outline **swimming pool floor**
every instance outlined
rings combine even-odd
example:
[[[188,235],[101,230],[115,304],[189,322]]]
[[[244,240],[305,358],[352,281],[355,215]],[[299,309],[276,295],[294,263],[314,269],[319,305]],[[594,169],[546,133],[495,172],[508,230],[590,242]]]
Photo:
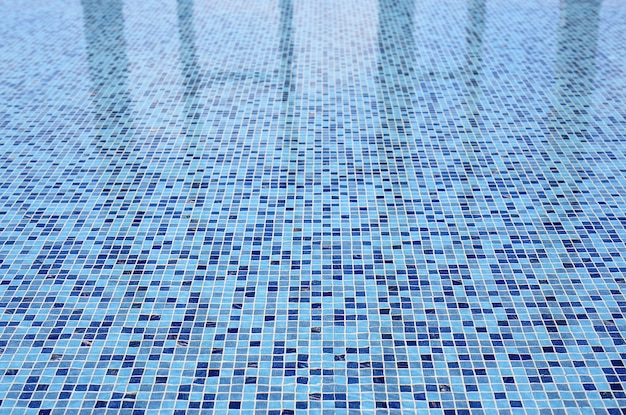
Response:
[[[0,414],[443,414],[626,414],[626,353],[626,2],[622,0],[126,0],[0,0]]]

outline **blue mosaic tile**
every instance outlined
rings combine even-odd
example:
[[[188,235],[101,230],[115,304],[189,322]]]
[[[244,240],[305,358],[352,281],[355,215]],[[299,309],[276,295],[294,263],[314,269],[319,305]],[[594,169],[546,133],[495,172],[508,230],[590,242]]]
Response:
[[[13,414],[358,414],[626,414],[626,244],[626,53],[626,4],[621,0],[321,0],[153,0],[140,2],[117,0],[0,1],[0,390],[0,413]]]

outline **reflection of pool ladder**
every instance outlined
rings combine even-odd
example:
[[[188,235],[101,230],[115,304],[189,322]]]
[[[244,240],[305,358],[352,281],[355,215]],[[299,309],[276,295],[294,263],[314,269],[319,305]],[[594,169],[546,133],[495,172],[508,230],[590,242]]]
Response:
[[[599,16],[601,0],[580,1],[576,0],[561,0],[561,16],[558,32],[556,57],[554,65],[554,86],[552,90],[553,101],[549,112],[542,123],[543,130],[539,137],[533,138],[541,141],[539,148],[542,152],[541,174],[550,188],[544,187],[546,200],[541,201],[542,206],[538,211],[544,228],[552,243],[562,255],[566,255],[571,263],[583,261],[578,254],[566,249],[562,244],[572,244],[571,239],[577,239],[576,227],[584,220],[585,197],[580,185],[587,179],[589,164],[583,160],[584,156],[580,151],[591,152],[594,145],[589,121],[590,96],[593,92]]]
[[[187,122],[180,141],[177,145],[181,152],[211,154],[215,151],[224,152],[225,143],[216,141],[212,147],[208,140],[221,139],[208,136],[205,128],[216,127],[211,125],[214,121],[218,125],[221,115],[208,114],[203,110],[202,92],[214,87],[236,82],[251,82],[257,84],[266,84],[271,92],[277,94],[280,112],[276,121],[273,117],[270,122],[279,123],[278,128],[270,131],[271,137],[268,141],[265,136],[267,131],[257,131],[254,140],[268,143],[256,149],[259,153],[256,163],[247,166],[248,171],[263,176],[254,180],[251,187],[246,189],[247,195],[230,195],[234,197],[263,197],[268,205],[284,206],[289,199],[292,204],[296,200],[298,173],[304,162],[304,156],[299,155],[299,132],[295,124],[296,102],[295,85],[293,77],[294,51],[293,5],[291,0],[280,0],[278,6],[280,15],[279,26],[279,43],[278,47],[279,67],[271,72],[230,72],[226,71],[203,73],[198,57],[193,19],[193,0],[178,0],[178,24],[179,28],[181,69],[183,82],[184,111]],[[283,219],[273,224],[273,231],[283,233]],[[235,146],[245,145],[245,137],[232,137]],[[205,182],[211,176],[210,165],[204,174]],[[278,189],[271,188],[278,180]],[[244,176],[244,172],[240,170],[237,174]],[[292,211],[285,210],[285,215]]]
[[[198,61],[195,30],[193,20],[193,0],[178,0],[178,19],[180,46],[181,69],[184,89],[185,105],[185,112],[190,120],[190,126],[196,125],[203,120],[196,111],[199,105],[196,99],[199,92],[215,85],[224,85],[231,82],[252,81],[258,83],[276,83],[283,96],[283,101],[288,101],[289,93],[295,89],[291,83],[293,59],[293,29],[292,25],[293,13],[293,8],[291,0],[281,0],[279,5],[281,13],[280,22],[280,48],[281,64],[280,69],[270,72],[237,72],[221,71],[203,74]]]
[[[536,239],[543,249],[556,250],[567,263],[564,254],[569,257],[570,265],[584,262],[579,254],[570,249],[577,234],[576,229],[584,219],[584,195],[579,184],[585,180],[587,164],[581,157],[580,151],[592,146],[589,115],[590,97],[592,93],[597,41],[599,11],[602,0],[583,2],[576,0],[561,0],[561,20],[558,30],[557,49],[554,70],[554,87],[552,91],[553,99],[550,111],[544,120],[532,119],[537,137],[531,137],[527,144],[529,150],[542,158],[534,166],[539,170],[532,173],[545,179],[545,199],[532,201],[537,216],[534,229],[541,233],[529,239]],[[474,154],[472,143],[480,114],[480,70],[482,65],[479,51],[484,23],[484,0],[474,0],[473,4],[483,3],[479,8],[470,6],[470,20],[478,23],[473,31],[468,28],[467,65],[462,72],[465,76],[466,94],[466,117],[464,131],[468,136],[464,141],[466,157],[472,159],[472,167],[485,170],[487,175],[488,160]],[[572,288],[571,281],[553,274],[546,275],[547,270],[540,265],[530,269],[530,273],[537,273],[535,282],[552,283],[552,291],[559,292]],[[528,134],[523,123],[518,130],[517,134]],[[474,198],[470,187],[466,192],[467,198]],[[471,10],[482,10],[483,18]],[[480,215],[480,207],[475,204],[475,213]],[[493,174],[499,174],[497,166],[493,166]],[[550,291],[544,287],[543,294],[547,296]],[[505,190],[502,197],[511,197]],[[565,266],[558,274],[566,271]],[[563,316],[553,316],[557,320]],[[506,204],[515,204],[511,201]]]
[[[182,151],[193,149],[200,145],[205,146],[205,151],[213,151],[206,146],[208,138],[205,132],[205,126],[213,121],[203,110],[201,92],[218,85],[225,85],[232,82],[251,82],[268,84],[277,89],[281,95],[280,100],[284,107],[282,113],[283,135],[289,135],[286,130],[293,126],[293,114],[295,109],[294,94],[295,86],[292,79],[292,73],[294,49],[293,21],[293,6],[291,0],[280,0],[279,6],[280,12],[279,30],[280,34],[279,44],[280,68],[270,72],[237,72],[221,71],[204,74],[198,61],[195,30],[193,20],[193,0],[178,0],[178,19],[180,46],[180,63],[183,83],[184,113],[187,121],[183,130],[181,140],[176,146]],[[289,148],[289,144],[280,142],[276,145],[278,153],[282,149]],[[285,153],[281,153],[281,158],[289,156]]]
[[[589,2],[582,2],[575,0],[563,0],[561,4],[561,23],[559,27],[558,46],[555,67],[555,76],[554,101],[546,123],[545,139],[540,143],[551,151],[546,156],[550,165],[560,165],[561,172],[548,168],[541,172],[548,182],[563,183],[560,187],[568,194],[566,198],[570,212],[579,211],[577,197],[580,192],[577,182],[581,179],[576,167],[577,153],[581,147],[581,140],[589,135],[586,129],[588,123],[586,119],[595,68],[594,58],[597,41],[597,29],[600,0]],[[482,40],[484,28],[485,0],[473,0],[470,4],[467,37],[467,62],[464,69],[460,71],[466,87],[464,138],[465,156],[471,159],[472,166],[487,173],[488,161],[478,157],[474,151],[475,135],[473,131],[477,128],[480,115],[480,83],[482,64]],[[493,170],[497,173],[497,166],[492,166]]]

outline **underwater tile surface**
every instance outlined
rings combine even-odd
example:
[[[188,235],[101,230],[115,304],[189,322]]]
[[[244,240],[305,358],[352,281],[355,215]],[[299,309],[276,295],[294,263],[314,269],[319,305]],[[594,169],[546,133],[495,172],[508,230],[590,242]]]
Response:
[[[626,414],[626,228],[626,0],[146,0],[0,0],[0,414],[299,414]]]

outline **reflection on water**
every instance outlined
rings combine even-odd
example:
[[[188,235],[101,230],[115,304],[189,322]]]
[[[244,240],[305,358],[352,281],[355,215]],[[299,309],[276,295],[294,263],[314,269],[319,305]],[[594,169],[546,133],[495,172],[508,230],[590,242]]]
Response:
[[[374,248],[372,253],[375,257],[384,255],[385,251],[392,249],[391,242],[392,238],[401,238],[401,232],[408,230],[414,220],[407,215],[407,210],[411,210],[415,179],[415,173],[411,155],[416,154],[412,121],[415,117],[414,98],[415,67],[414,4],[393,0],[379,0],[377,36],[377,62],[376,91],[378,116],[381,127],[376,131],[375,141],[370,143],[369,154],[364,155],[370,167],[364,170],[371,178],[374,188],[372,193],[376,195],[377,203],[385,203],[379,211],[381,246]]]
[[[129,91],[129,63],[126,51],[126,44],[124,33],[123,0],[82,0],[84,23],[84,30],[86,42],[89,71],[92,83],[92,98],[95,110],[94,119],[94,135],[93,150],[101,157],[113,158],[118,163],[123,163],[127,156],[126,151],[131,141],[135,140],[133,132],[133,122],[131,116],[132,101]]]
[[[466,62],[464,67],[461,71],[461,79],[463,80],[465,88],[465,97],[467,122],[470,129],[477,126],[477,122],[476,118],[479,117],[480,106],[479,101],[481,94],[481,85],[480,80],[482,75],[483,57],[483,41],[485,26],[486,0],[469,0],[468,15],[466,31]]]
[[[585,118],[588,114],[589,96],[593,91],[593,81],[596,71],[595,61],[597,45],[599,14],[602,0],[561,0],[561,17],[558,30],[558,38],[556,56],[554,65],[555,87],[553,91],[554,97],[554,112],[557,134],[579,134],[586,123]]]
[[[194,136],[196,132],[201,133],[203,124],[203,107],[201,99],[200,92],[207,85],[203,85],[203,75],[198,60],[195,29],[193,20],[194,18],[193,12],[194,4],[194,0],[177,0],[177,10],[179,37],[179,51],[180,63],[183,87],[183,98],[184,104],[183,109],[185,117],[185,124],[183,127],[183,133],[187,137]]]
[[[278,5],[280,14],[279,23],[279,65],[276,95],[280,102],[280,118],[278,135],[276,139],[275,150],[279,156],[280,186],[282,190],[278,193],[277,202],[282,204],[281,200],[296,201],[297,195],[301,196],[302,192],[298,185],[304,181],[304,169],[306,154],[302,149],[306,147],[307,137],[294,127],[301,122],[300,113],[295,110],[299,102],[296,92],[296,86],[294,76],[294,68],[295,38],[293,21],[294,17],[294,8],[292,0],[279,0]],[[302,214],[297,209],[289,210],[290,222],[297,223],[302,221]],[[281,229],[281,224],[277,224],[277,229]]]
[[[275,168],[280,171],[281,183],[281,189],[285,189],[289,196],[293,199],[296,186],[295,181],[303,164],[304,152],[300,151],[306,141],[306,137],[300,135],[298,130],[294,129],[294,125],[299,122],[296,118],[296,102],[295,85],[293,77],[294,55],[294,31],[293,20],[294,10],[292,0],[278,0],[279,17],[278,28],[279,34],[278,43],[278,70],[274,72],[271,84],[276,86],[274,93],[279,103],[280,112],[279,116],[278,133],[276,138],[274,150],[279,157],[275,159],[278,164]],[[286,196],[282,194],[279,199]]]
[[[465,31],[465,61],[458,73],[461,108],[459,116],[460,120],[456,124],[460,143],[463,149],[462,158],[463,171],[462,176],[465,180],[461,181],[460,186],[463,191],[459,193],[459,203],[467,210],[469,215],[480,217],[483,212],[480,203],[480,198],[473,193],[478,190],[485,174],[489,174],[491,169],[486,169],[490,164],[490,154],[479,150],[484,146],[485,138],[481,135],[480,127],[487,114],[480,114],[483,109],[481,102],[482,95],[483,43],[485,28],[486,0],[468,0],[467,21]],[[466,227],[466,221],[461,221],[456,225],[464,232],[471,234],[471,230]],[[448,174],[458,174],[454,171]]]
[[[295,86],[292,82],[292,73],[294,49],[293,22],[293,5],[291,0],[279,0],[280,19],[279,24],[279,41],[280,67],[273,77],[261,72],[237,72],[225,71],[207,72],[199,62],[199,54],[197,46],[197,37],[194,22],[194,0],[177,0],[177,9],[179,36],[179,51],[181,71],[183,83],[184,110],[188,121],[186,132],[190,133],[192,129],[200,132],[208,114],[204,108],[202,94],[217,84],[244,82],[248,81],[277,84],[283,102],[290,102]],[[293,105],[289,105],[286,110],[293,111]],[[286,121],[291,125],[292,120]],[[284,118],[290,118],[287,114]]]
[[[282,85],[282,101],[288,101],[290,93],[295,91],[295,84],[293,84],[292,73],[293,68],[294,48],[293,19],[293,4],[292,0],[279,0],[280,18],[280,37],[279,46],[281,58],[280,81],[280,85]]]
[[[93,100],[96,110],[96,117],[98,124],[98,128],[110,128],[125,124],[129,115],[131,99],[128,91],[129,73],[129,64],[126,52],[126,45],[124,34],[123,4],[121,0],[82,0],[84,23],[84,28],[90,77],[92,82],[92,92]]]
[[[409,114],[412,110],[412,75],[414,71],[414,24],[413,20],[414,12],[413,5],[395,0],[379,0],[379,19],[377,35],[378,43],[378,71],[377,84],[379,99],[382,105],[379,110],[384,136],[393,135],[394,139],[402,140],[412,134]]]
[[[557,49],[554,64],[554,81],[552,107],[547,115],[545,141],[549,161],[542,166],[541,174],[550,184],[550,191],[546,191],[545,210],[541,221],[558,243],[568,243],[567,235],[577,239],[576,228],[584,218],[585,192],[585,182],[589,182],[588,165],[585,161],[587,151],[594,149],[589,146],[590,131],[588,131],[589,121],[590,96],[593,92],[597,43],[599,13],[601,4],[601,0],[562,0],[560,7],[561,16],[557,37]],[[568,253],[562,257],[571,263],[582,263],[584,260],[578,250],[561,248]]]
[[[278,83],[279,89],[277,92],[280,94],[283,105],[282,110],[282,132],[285,143],[279,144],[291,149],[291,157],[296,157],[298,150],[299,134],[293,131],[296,104],[295,99],[295,83],[293,77],[294,53],[294,39],[293,16],[294,12],[292,0],[279,0],[280,17],[279,26],[279,43],[280,65]],[[287,142],[292,142],[291,146],[287,145]]]
[[[558,39],[554,70],[554,82],[552,106],[547,118],[549,144],[554,148],[553,158],[566,166],[578,163],[579,153],[590,137],[589,126],[589,118],[590,96],[593,92],[593,84],[596,71],[595,60],[597,45],[599,12],[601,5],[601,0],[562,0],[561,5],[561,16],[558,32]],[[571,184],[572,192],[576,187],[578,174],[575,168],[570,168],[569,176],[576,178]]]
[[[193,0],[177,0],[177,7],[178,24],[180,45],[179,51],[181,63],[181,70],[183,77],[184,90],[185,95],[193,97],[197,94],[201,78],[196,47],[196,37],[193,19]]]

